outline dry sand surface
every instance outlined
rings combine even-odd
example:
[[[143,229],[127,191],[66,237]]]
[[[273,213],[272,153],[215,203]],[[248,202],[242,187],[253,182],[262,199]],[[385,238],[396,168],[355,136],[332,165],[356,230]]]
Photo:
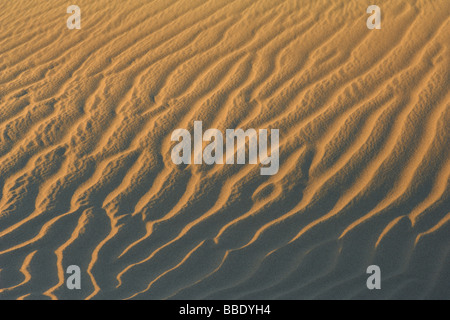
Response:
[[[450,129],[450,1],[446,0],[128,0],[73,0],[81,9],[81,30],[69,30],[66,26],[68,1],[1,0],[0,9],[0,299],[219,299],[305,299],[450,298]],[[260,165],[174,165],[171,159],[171,133],[178,128],[192,129],[194,120],[202,120],[204,128],[280,129],[280,171],[274,176],[259,175]],[[66,289],[66,267],[78,264],[82,273],[82,290]],[[382,9],[382,30],[368,30],[366,8],[375,3]],[[382,290],[368,290],[366,268],[377,264],[382,270]]]

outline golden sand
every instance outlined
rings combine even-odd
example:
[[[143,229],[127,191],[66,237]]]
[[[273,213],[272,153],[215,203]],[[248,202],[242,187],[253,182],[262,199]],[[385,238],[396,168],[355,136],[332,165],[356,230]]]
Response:
[[[368,0],[76,0],[81,10],[81,29],[68,30],[67,0],[38,1],[0,1],[0,299],[91,299],[106,298],[176,299],[431,298],[450,298],[450,89],[450,0],[376,0],[382,11],[381,30],[370,30],[366,27]],[[192,129],[193,121],[202,121],[205,128],[280,129],[280,171],[274,176],[261,176],[256,165],[173,165],[171,133],[178,128]],[[366,267],[378,264],[383,274],[383,290],[369,291],[366,287]],[[67,266],[78,265],[82,271],[82,290],[68,290],[65,283]]]

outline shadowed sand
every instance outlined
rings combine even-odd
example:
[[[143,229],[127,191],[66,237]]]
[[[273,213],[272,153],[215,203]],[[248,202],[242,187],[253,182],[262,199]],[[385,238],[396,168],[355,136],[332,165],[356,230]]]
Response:
[[[376,1],[350,0],[190,0],[76,1],[82,12],[81,30],[67,29],[67,1],[53,0],[38,2],[18,0],[0,2],[0,299],[322,299],[450,298],[450,125],[450,0],[378,0],[382,13],[382,30],[368,30],[366,8]],[[275,176],[260,176],[258,165],[175,166],[171,160],[171,132],[178,128],[192,129],[194,120],[203,121],[203,128],[280,129],[280,171]],[[79,265],[82,272],[82,290],[69,291],[65,285],[67,266]],[[382,290],[369,291],[366,286],[368,265],[382,267]]]

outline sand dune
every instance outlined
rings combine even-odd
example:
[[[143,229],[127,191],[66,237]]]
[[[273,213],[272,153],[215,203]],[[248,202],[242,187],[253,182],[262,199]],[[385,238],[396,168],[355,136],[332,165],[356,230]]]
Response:
[[[67,29],[67,1],[53,0],[30,4],[27,0],[0,1],[0,299],[428,299],[450,299],[450,19],[449,0],[378,0],[382,13],[382,30],[368,30],[366,9],[374,0],[189,0],[75,1],[82,11],[81,30]],[[171,160],[171,133],[179,127],[192,131],[194,121],[202,121],[204,128],[280,129],[280,169],[274,176],[261,176],[257,165],[175,165]],[[368,291],[366,268],[377,264],[382,269],[382,290]],[[66,289],[67,266],[79,265],[82,272],[82,290]]]

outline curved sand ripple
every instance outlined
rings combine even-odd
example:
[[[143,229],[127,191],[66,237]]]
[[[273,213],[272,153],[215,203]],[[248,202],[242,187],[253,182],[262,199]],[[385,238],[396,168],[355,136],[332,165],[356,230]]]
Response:
[[[82,9],[82,30],[68,30],[65,24],[66,1],[52,0],[28,8],[28,0],[2,1],[0,7],[0,299],[170,298],[249,298],[450,298],[450,159],[449,155],[450,1],[379,1],[382,8],[382,30],[367,30],[365,9],[373,1],[179,0],[89,1],[76,1]],[[204,128],[280,128],[280,172],[273,176],[260,176],[258,166],[178,166],[172,165],[170,133],[177,128],[192,128],[193,121],[202,120]],[[82,268],[82,290],[69,291],[65,286],[65,269],[74,263]],[[381,291],[367,291],[365,269],[374,263],[381,267],[383,279]]]

